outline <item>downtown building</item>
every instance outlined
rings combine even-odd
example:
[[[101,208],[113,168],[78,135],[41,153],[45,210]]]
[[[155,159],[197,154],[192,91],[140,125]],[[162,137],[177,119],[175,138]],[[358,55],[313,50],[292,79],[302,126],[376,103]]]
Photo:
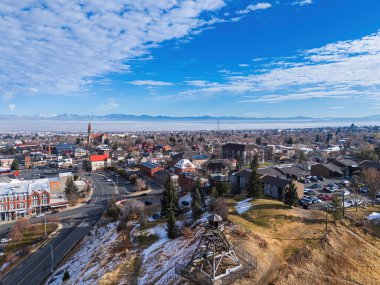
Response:
[[[37,214],[45,212],[50,209],[50,184],[48,179],[34,179],[36,180],[25,181],[13,180],[8,183],[0,183],[0,221],[4,221],[15,220],[19,218],[34,214]]]

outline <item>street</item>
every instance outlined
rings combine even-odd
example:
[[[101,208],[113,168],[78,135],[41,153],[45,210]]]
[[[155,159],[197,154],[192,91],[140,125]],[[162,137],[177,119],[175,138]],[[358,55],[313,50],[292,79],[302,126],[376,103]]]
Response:
[[[89,203],[79,207],[57,213],[56,216],[60,218],[63,226],[62,230],[47,244],[36,252],[30,255],[0,279],[0,284],[9,285],[23,284],[34,285],[40,284],[48,277],[51,272],[51,244],[53,249],[53,268],[56,268],[73,246],[90,232],[93,227],[99,220],[107,207],[107,200],[110,194],[114,194],[115,189],[112,185],[102,182],[102,176],[98,174],[92,174],[93,183],[95,187],[93,197]],[[12,224],[0,225],[0,234],[4,234]],[[44,218],[33,218],[31,222],[42,222]]]

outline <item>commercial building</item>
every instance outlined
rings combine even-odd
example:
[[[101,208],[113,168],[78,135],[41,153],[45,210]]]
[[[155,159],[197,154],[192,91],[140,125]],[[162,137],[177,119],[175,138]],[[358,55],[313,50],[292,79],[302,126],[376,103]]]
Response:
[[[91,170],[94,171],[105,168],[111,166],[111,159],[108,155],[104,154],[102,155],[90,155],[89,159],[91,166]]]

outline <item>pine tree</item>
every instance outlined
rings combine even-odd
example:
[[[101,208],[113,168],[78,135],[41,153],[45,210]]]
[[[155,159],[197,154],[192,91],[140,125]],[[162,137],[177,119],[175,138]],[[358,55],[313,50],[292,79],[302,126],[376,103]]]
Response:
[[[172,239],[176,238],[177,234],[177,229],[175,215],[174,211],[170,211],[168,214],[167,227],[167,231],[168,237]]]
[[[19,161],[16,159],[14,159],[11,165],[11,170],[19,170]]]
[[[250,169],[252,170],[256,169],[255,170],[259,167],[259,163],[258,156],[256,153],[253,157],[253,158],[250,163]]]
[[[175,188],[171,179],[168,179],[163,192],[161,200],[161,213],[165,214],[170,212],[171,211],[175,212],[178,208],[178,196],[177,191]]]
[[[284,194],[284,198],[283,203],[289,207],[290,209],[293,206],[297,205],[299,199],[297,191],[297,188],[293,182],[292,183],[288,185],[285,189]]]
[[[216,189],[218,193],[218,196],[221,197],[229,195],[231,192],[231,187],[229,182],[221,181],[216,185]]]
[[[71,177],[67,179],[65,185],[65,189],[66,197],[71,205],[75,205],[77,203],[78,199],[78,189],[72,178]]]
[[[212,187],[211,192],[211,196],[215,199],[217,199],[219,196],[218,192],[216,188],[217,187]]]
[[[315,140],[316,144],[318,142],[320,142],[320,138],[319,134],[317,134]]]
[[[203,210],[202,203],[202,199],[199,191],[198,188],[195,188],[192,192],[192,200],[191,205],[192,211],[192,215],[194,219],[198,217],[202,214]]]
[[[343,207],[341,199],[337,196],[334,195],[332,201],[330,205],[331,205],[332,209],[331,208],[331,213],[334,219],[334,223],[338,220],[342,219],[343,215]]]
[[[258,198],[262,197],[263,193],[262,183],[260,179],[260,176],[257,171],[258,165],[259,167],[258,159],[257,155],[255,155],[252,160],[250,164],[251,172],[247,187],[247,191],[249,195],[250,196],[254,198]]]

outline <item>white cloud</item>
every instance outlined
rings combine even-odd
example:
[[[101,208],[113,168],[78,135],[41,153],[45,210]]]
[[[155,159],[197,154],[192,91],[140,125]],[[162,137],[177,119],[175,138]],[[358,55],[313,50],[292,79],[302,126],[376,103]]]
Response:
[[[66,94],[86,91],[86,87],[97,79],[111,72],[131,72],[127,60],[139,58],[150,59],[149,50],[156,47],[164,41],[186,37],[218,22],[215,12],[221,9],[225,4],[223,0],[177,0],[168,0],[164,1],[150,0],[139,1],[133,0],[94,0],[90,1],[74,0],[59,0],[53,1],[33,0],[25,1],[1,0],[0,5],[0,83],[0,95],[7,91],[14,93]]]
[[[11,111],[14,111],[16,108],[16,104],[9,104],[8,106]]]
[[[303,0],[299,1],[296,1],[291,4],[293,5],[299,5],[301,6],[313,4],[313,0]]]
[[[109,99],[105,102],[100,105],[99,106],[99,111],[102,112],[108,112],[116,109],[120,106],[115,100],[115,99],[110,98],[112,99]]]
[[[249,67],[249,64],[239,64],[239,67]]]
[[[287,100],[298,100],[314,98],[361,98],[378,99],[380,92],[380,40],[380,32],[355,40],[343,41],[329,44],[319,48],[304,51],[294,58],[285,59],[278,65],[278,59],[262,72],[248,75],[228,75],[226,83],[216,85],[195,90],[189,90],[188,92],[203,94],[208,93],[245,94],[249,93],[253,97],[250,102],[277,102]]]
[[[252,11],[260,10],[264,10],[272,7],[273,6],[269,3],[259,3],[255,4],[251,4],[247,6],[244,10],[237,11],[236,13],[239,14],[246,14]]]
[[[170,86],[174,85],[174,83],[162,81],[146,80],[133,80],[135,81],[130,81],[129,84],[141,86]]]

